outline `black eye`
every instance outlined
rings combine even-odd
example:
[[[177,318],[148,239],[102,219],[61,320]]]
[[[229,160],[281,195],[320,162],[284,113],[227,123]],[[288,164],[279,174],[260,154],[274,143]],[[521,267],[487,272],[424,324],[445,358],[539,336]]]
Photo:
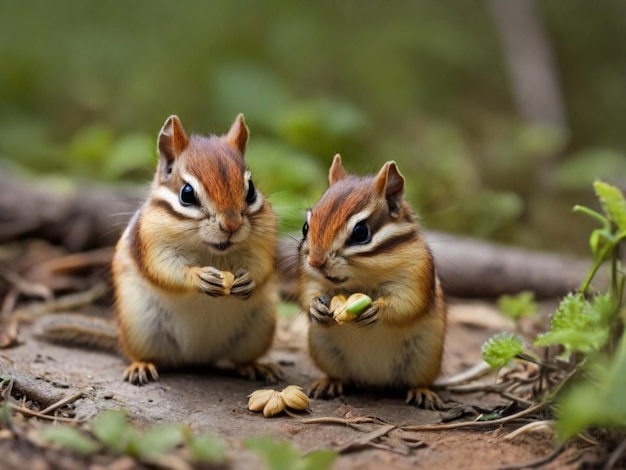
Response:
[[[250,179],[248,182],[248,191],[245,199],[247,204],[249,205],[253,204],[256,200],[257,196],[257,193],[254,185],[252,180]]]
[[[308,222],[305,222],[302,228],[302,233],[304,238],[306,238],[307,235],[309,230],[309,226]]]
[[[367,221],[361,221],[356,224],[350,237],[349,242],[353,244],[368,244],[371,240],[371,235],[370,230],[366,222]]]
[[[196,205],[200,205],[197,199],[193,188],[190,184],[186,183],[181,189],[179,196],[179,198],[181,205],[185,206]]]

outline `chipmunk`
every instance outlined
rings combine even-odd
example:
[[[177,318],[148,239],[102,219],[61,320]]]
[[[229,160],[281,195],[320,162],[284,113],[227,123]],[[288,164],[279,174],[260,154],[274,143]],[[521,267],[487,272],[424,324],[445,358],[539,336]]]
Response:
[[[440,373],[446,320],[446,308],[444,298],[431,253],[420,232],[420,226],[410,206],[403,198],[405,181],[394,162],[386,162],[376,176],[362,177],[347,174],[342,165],[341,157],[336,154],[329,172],[329,188],[313,208],[307,212],[302,239],[298,248],[300,257],[298,286],[299,302],[310,318],[308,339],[310,355],[317,367],[327,374],[326,378],[313,383],[309,392],[312,397],[330,398],[343,394],[343,383],[384,388],[408,388],[407,402],[430,407],[442,407],[441,399],[428,388]],[[331,309],[331,299],[336,296],[347,296],[359,292],[372,298],[371,305],[351,322],[336,322]]]
[[[243,375],[275,382],[281,375],[278,365],[256,362],[271,346],[275,329],[278,296],[275,275],[275,255],[277,219],[270,205],[254,185],[243,157],[249,135],[243,116],[239,115],[226,135],[218,136],[187,136],[178,117],[170,116],[162,127],[158,139],[159,162],[148,198],[132,217],[116,246],[112,264],[116,316],[120,349],[132,362],[124,371],[124,380],[140,385],[158,379],[157,368],[174,368],[189,365],[212,365],[221,360],[231,361]]]

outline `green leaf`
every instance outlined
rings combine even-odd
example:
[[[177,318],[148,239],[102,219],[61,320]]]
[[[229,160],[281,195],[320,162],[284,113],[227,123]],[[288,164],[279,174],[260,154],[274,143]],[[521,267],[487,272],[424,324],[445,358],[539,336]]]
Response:
[[[185,439],[183,426],[176,424],[170,424],[168,425],[161,425],[152,427],[142,435],[137,432],[137,440],[132,440],[133,448],[133,455],[143,458],[149,457],[153,457],[167,453],[183,443]]]
[[[311,453],[306,456],[302,458],[301,465],[298,467],[303,470],[322,470],[329,469],[334,462],[338,458],[338,453],[334,451],[328,450],[320,450]]]
[[[596,181],[594,184],[594,188],[604,210],[608,216],[608,217],[618,228],[620,232],[626,231],[626,201],[622,192],[616,187],[600,181]]]
[[[483,360],[493,368],[499,368],[505,366],[514,358],[524,350],[524,343],[522,339],[515,334],[504,332],[495,335],[482,345],[482,352]]]
[[[110,411],[104,411],[94,418],[92,429],[93,434],[106,446],[118,453],[127,453],[130,443],[136,436],[136,432],[129,422],[127,416],[127,412],[123,410],[112,410]]]
[[[610,294],[599,295],[589,301],[579,294],[569,294],[561,302],[551,318],[551,329],[547,333],[539,335],[534,344],[538,346],[545,346],[553,344],[559,344],[563,346],[567,356],[573,352],[588,353],[600,350],[608,340],[610,319],[615,309]]]
[[[599,260],[599,258],[608,256],[608,252],[606,255],[603,252],[608,243],[613,243],[613,236],[605,229],[596,229],[592,231],[589,240],[590,248],[595,258]]]
[[[59,426],[49,427],[40,432],[40,437],[46,441],[51,442],[61,447],[70,449],[81,454],[91,454],[99,450],[100,446],[97,442],[85,435],[77,429],[69,426]]]
[[[193,459],[199,462],[215,463],[217,464],[225,462],[226,458],[226,447],[224,443],[221,439],[211,436],[191,436],[187,442],[188,449]]]
[[[537,304],[534,300],[534,293],[530,291],[524,291],[516,295],[502,295],[498,300],[498,307],[504,314],[514,319],[520,318],[523,316],[528,316],[533,315],[537,312],[538,308]]]
[[[296,468],[300,459],[300,453],[291,443],[278,441],[266,436],[262,436],[255,438],[250,438],[243,441],[245,447],[258,454],[267,464],[269,470],[292,470]]]
[[[596,357],[591,360],[587,368],[587,376],[592,378],[569,388],[564,397],[560,401],[558,411],[557,431],[562,439],[566,440],[590,426],[597,426],[622,428],[626,427],[626,401],[624,397],[626,390],[626,354],[624,337],[622,338],[617,355],[610,359],[604,356]]]

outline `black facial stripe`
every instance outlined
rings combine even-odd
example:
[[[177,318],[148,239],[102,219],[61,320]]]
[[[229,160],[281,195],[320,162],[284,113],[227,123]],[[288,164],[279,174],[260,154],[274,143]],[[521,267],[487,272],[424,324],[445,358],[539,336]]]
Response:
[[[354,256],[358,256],[369,257],[390,252],[396,248],[397,246],[417,240],[419,234],[413,230],[408,232],[399,234],[394,236],[391,236],[377,245],[373,245],[370,250],[361,252]]]
[[[182,214],[176,211],[167,201],[160,199],[153,199],[151,202],[152,205],[157,208],[161,208],[167,211],[171,215],[178,220],[189,220],[189,217]]]

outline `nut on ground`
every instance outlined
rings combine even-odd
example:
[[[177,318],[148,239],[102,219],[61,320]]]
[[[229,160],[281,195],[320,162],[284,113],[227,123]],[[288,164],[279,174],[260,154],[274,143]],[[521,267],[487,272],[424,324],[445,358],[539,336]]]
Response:
[[[279,392],[274,390],[258,390],[249,395],[248,408],[252,411],[263,411],[264,417],[269,417],[277,414],[288,408],[295,410],[306,410],[310,404],[308,396],[303,392],[302,387],[291,385]]]

